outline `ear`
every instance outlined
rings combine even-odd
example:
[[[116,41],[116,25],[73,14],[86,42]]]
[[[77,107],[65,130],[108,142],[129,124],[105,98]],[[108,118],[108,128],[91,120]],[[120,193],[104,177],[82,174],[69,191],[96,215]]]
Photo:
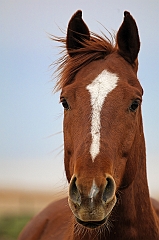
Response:
[[[82,16],[82,12],[83,11],[79,10],[74,14],[69,22],[67,31],[66,44],[67,49],[70,56],[73,57],[75,53],[74,52],[73,50],[79,49],[83,47],[82,43],[85,39],[88,40],[90,39],[90,33],[88,28],[84,21],[83,22]]]
[[[139,52],[140,46],[140,41],[139,37],[138,30],[136,23],[132,16],[131,16],[129,12],[125,11],[124,14],[124,20],[117,34],[117,41],[118,51],[121,56],[130,63],[132,64],[136,62],[137,62],[137,57]]]

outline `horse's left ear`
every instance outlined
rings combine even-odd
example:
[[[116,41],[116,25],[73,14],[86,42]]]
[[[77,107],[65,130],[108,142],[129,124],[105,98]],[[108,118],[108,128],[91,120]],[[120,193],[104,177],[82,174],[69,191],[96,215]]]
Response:
[[[70,56],[72,57],[76,54],[75,53],[74,49],[75,50],[79,49],[83,47],[82,42],[85,40],[89,40],[90,38],[90,33],[88,28],[84,21],[83,22],[82,15],[82,11],[80,10],[78,10],[72,17],[69,22],[67,31],[66,44],[67,50]]]
[[[129,12],[125,11],[124,14],[124,20],[117,34],[117,45],[119,54],[122,55],[123,58],[130,63],[133,64],[137,61],[137,57],[140,49],[140,41],[139,37],[138,30],[136,23],[132,16],[131,16]]]

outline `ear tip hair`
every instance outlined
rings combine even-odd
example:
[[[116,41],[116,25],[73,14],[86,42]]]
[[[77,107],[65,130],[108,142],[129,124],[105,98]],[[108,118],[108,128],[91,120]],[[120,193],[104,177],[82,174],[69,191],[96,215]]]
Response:
[[[124,11],[124,17],[130,16],[130,12],[126,11]]]
[[[77,10],[73,15],[70,21],[77,19],[82,19],[82,10]]]
[[[82,10],[77,10],[75,14],[74,15],[75,17],[82,18]]]

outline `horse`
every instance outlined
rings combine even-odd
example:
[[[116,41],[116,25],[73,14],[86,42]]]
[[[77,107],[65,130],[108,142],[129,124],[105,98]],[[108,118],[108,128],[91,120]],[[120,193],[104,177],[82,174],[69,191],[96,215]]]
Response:
[[[63,124],[64,140],[64,161],[66,176],[69,184],[68,197],[52,203],[30,221],[19,236],[19,240],[117,240],[159,240],[159,203],[155,200],[150,198],[149,190],[147,181],[145,143],[141,110],[143,91],[142,87],[137,77],[138,65],[138,55],[140,48],[140,40],[136,22],[128,11],[124,11],[124,18],[113,42],[103,34],[102,36],[91,32],[82,17],[82,11],[78,10],[69,21],[66,38],[57,38],[64,46],[66,51],[58,63],[59,78],[56,85],[56,89],[61,91],[60,101],[64,109],[64,120]]]

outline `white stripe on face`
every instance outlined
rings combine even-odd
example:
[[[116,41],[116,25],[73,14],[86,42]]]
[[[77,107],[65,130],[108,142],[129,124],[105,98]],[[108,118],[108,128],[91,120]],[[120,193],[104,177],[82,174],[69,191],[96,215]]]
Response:
[[[90,200],[91,198],[91,202],[93,202],[93,198],[96,196],[99,191],[99,189],[96,185],[95,181],[93,178],[93,182],[89,195]]]
[[[90,153],[92,158],[93,163],[100,150],[100,130],[101,126],[100,117],[101,110],[104,103],[104,101],[107,96],[117,85],[118,78],[116,74],[111,73],[106,70],[104,70],[92,81],[93,82],[86,87],[86,88],[89,92],[90,93],[92,110],[91,129],[92,141],[90,149]]]

